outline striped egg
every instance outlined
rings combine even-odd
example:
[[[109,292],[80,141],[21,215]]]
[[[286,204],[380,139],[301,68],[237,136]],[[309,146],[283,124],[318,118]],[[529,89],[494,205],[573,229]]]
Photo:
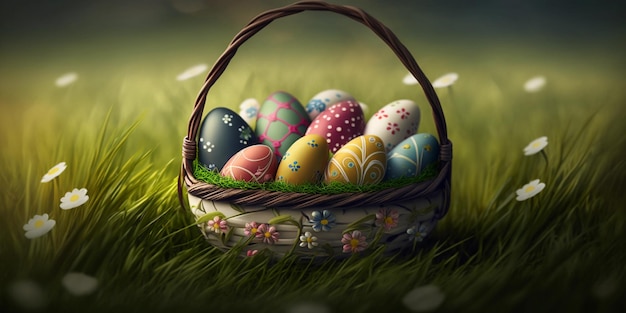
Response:
[[[360,185],[375,184],[379,182],[384,178],[386,167],[386,155],[383,141],[378,137],[374,135],[363,135],[353,139],[336,152],[331,159],[325,172],[324,179],[324,183],[329,184],[335,182]]]
[[[278,162],[271,148],[262,144],[257,144],[245,148],[233,155],[224,166],[220,174],[223,176],[232,178],[236,180],[261,183],[265,182],[272,181],[277,170]]]

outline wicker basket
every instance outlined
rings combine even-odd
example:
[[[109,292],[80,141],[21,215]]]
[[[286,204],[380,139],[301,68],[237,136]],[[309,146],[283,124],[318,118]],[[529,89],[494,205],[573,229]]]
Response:
[[[431,84],[408,50],[386,26],[359,8],[331,4],[319,1],[302,1],[280,8],[267,11],[252,19],[234,38],[210,70],[196,100],[182,148],[183,159],[179,183],[179,199],[184,207],[183,183],[187,189],[189,205],[199,224],[202,233],[210,243],[225,251],[238,249],[242,255],[249,255],[259,251],[269,251],[278,258],[288,255],[295,255],[307,258],[342,258],[352,254],[379,251],[388,254],[416,247],[415,243],[429,233],[447,212],[449,206],[450,192],[452,145],[447,136],[445,118],[438,98]],[[334,194],[315,194],[273,191],[258,189],[228,189],[201,181],[194,177],[194,162],[197,150],[197,134],[202,117],[208,91],[224,71],[240,46],[248,39],[276,19],[298,13],[304,11],[331,11],[353,19],[368,27],[387,44],[419,83],[431,107],[440,145],[439,172],[433,179],[400,187],[371,192]],[[207,221],[212,219],[215,215],[226,221],[225,228],[211,227]],[[264,233],[280,233],[269,237],[253,235],[258,226]],[[389,216],[395,223],[386,226],[382,221]]]

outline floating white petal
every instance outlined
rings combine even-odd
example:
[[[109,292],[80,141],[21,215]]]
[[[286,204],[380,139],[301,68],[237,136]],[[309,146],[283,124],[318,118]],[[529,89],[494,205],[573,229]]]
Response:
[[[545,148],[548,144],[548,139],[545,135],[534,140],[525,147],[523,151],[526,156],[535,154],[539,152]]]
[[[25,310],[33,311],[42,310],[46,306],[47,302],[46,296],[42,288],[36,283],[30,280],[21,280],[11,283],[8,288],[8,291],[11,297],[18,306]]]
[[[85,188],[78,189],[74,188],[71,192],[67,192],[60,200],[61,201],[60,208],[66,210],[74,208],[86,203],[89,198],[87,194],[87,189]]]
[[[432,86],[435,88],[443,88],[448,87],[454,84],[457,80],[459,76],[457,73],[452,72],[444,75],[433,81]]]
[[[545,86],[546,82],[546,81],[545,77],[541,76],[536,76],[532,78],[525,82],[524,87],[525,91],[531,93],[536,92],[540,90]]]
[[[418,84],[418,83],[417,79],[412,75],[414,74],[408,73],[403,79],[403,83],[406,85],[413,85]]]
[[[75,272],[71,272],[62,277],[62,284],[70,294],[77,296],[87,295],[93,293],[97,289],[98,285],[98,280],[95,278],[82,273]]]
[[[65,87],[75,82],[78,78],[78,74],[74,72],[64,74],[56,79],[55,84],[58,87]]]
[[[329,313],[331,312],[329,308],[325,305],[320,303],[310,302],[302,302],[293,305],[287,309],[286,313]]]
[[[405,306],[410,310],[414,312],[421,312],[432,311],[436,309],[444,302],[445,298],[445,294],[441,291],[439,287],[434,285],[425,285],[412,290],[403,297],[402,301]]]
[[[539,179],[536,179],[526,184],[521,188],[516,191],[517,196],[516,200],[519,201],[523,201],[533,197],[542,191],[545,187],[545,183],[541,183]]]
[[[183,81],[199,75],[206,72],[208,68],[209,67],[205,64],[198,64],[187,69],[178,75],[176,79],[179,81]]]
[[[55,226],[56,222],[55,220],[49,219],[48,214],[44,214],[42,215],[36,215],[28,221],[28,223],[23,226],[23,230],[26,231],[25,236],[30,239],[33,239],[44,235],[47,233]]]
[[[46,174],[42,177],[41,182],[44,183],[48,182],[60,175],[66,168],[67,166],[65,162],[60,162],[49,170]]]

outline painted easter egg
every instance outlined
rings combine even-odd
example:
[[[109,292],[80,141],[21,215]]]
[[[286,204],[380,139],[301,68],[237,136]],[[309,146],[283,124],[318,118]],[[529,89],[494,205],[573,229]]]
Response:
[[[409,137],[401,142],[390,151],[387,155],[387,164],[385,180],[393,179],[403,177],[412,177],[417,176],[429,165],[437,162],[439,155],[439,144],[435,136],[427,133],[420,133]]]
[[[334,153],[340,149],[345,144],[355,138],[363,134],[365,127],[365,121],[362,109],[358,102],[351,100],[345,100],[331,106],[316,117],[311,123],[306,131],[306,134],[316,134],[325,138],[328,144],[329,150]]]
[[[220,173],[223,176],[232,178],[238,180],[263,183],[264,182],[273,181],[278,166],[278,162],[271,148],[262,144],[256,144],[245,148],[233,155],[224,166]]]
[[[198,161],[209,169],[220,171],[228,160],[239,151],[246,147],[259,143],[255,134],[248,124],[236,113],[228,108],[218,107],[210,111],[205,117],[199,129],[198,152]]]
[[[255,130],[260,142],[267,145],[272,148],[278,159],[280,160],[290,146],[298,139],[303,136],[311,121],[305,110],[299,101],[289,93],[281,91],[277,91],[270,95],[263,103],[259,109]]]
[[[323,111],[334,104],[343,101],[348,100],[357,101],[354,97],[344,91],[336,89],[329,89],[320,92],[313,96],[308,102],[306,106],[306,110],[311,119],[313,119],[319,115]]]
[[[420,121],[420,110],[416,103],[410,100],[398,100],[388,104],[379,110],[370,118],[365,127],[364,134],[370,134],[375,135],[381,138],[385,144],[385,149],[388,152],[399,143],[403,140],[415,134],[418,129]]]
[[[346,144],[334,154],[329,163],[325,172],[324,178],[324,182],[328,184],[334,182],[348,183],[358,185],[375,184],[381,181],[385,177],[386,161],[386,154],[383,142],[380,138],[374,135],[363,135],[355,138]]]
[[[314,184],[320,182],[323,177],[324,171],[328,163],[329,157],[327,142],[323,137],[316,134],[310,134],[302,137],[292,144],[292,145],[283,156],[276,173],[276,181],[280,181],[296,185],[310,183]]]

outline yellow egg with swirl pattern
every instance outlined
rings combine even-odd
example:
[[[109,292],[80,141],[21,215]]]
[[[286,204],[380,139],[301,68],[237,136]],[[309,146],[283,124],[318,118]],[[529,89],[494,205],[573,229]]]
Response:
[[[335,153],[331,159],[326,169],[324,177],[324,182],[328,184],[336,182],[359,185],[377,184],[385,177],[386,163],[386,155],[384,143],[380,137],[373,135],[362,135],[351,140]]]

